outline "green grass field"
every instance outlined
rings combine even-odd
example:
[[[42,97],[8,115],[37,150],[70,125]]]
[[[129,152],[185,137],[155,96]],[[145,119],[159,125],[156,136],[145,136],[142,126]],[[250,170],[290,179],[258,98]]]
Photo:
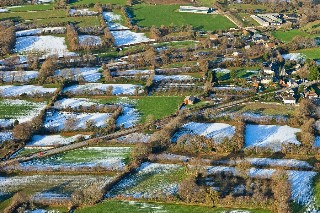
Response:
[[[294,30],[284,31],[276,31],[272,32],[272,35],[277,39],[283,42],[288,42],[292,40],[295,36],[301,36],[306,37],[310,35],[305,32],[301,31],[297,29],[292,29]]]
[[[190,25],[197,29],[202,30],[211,31],[220,30],[225,30],[236,26],[222,15],[198,14],[184,13],[180,13],[177,11],[179,7],[178,5],[150,5],[141,4],[133,6],[134,19],[138,25],[150,27],[154,25],[159,27],[162,25],[168,26],[172,24],[177,26]]]
[[[145,121],[147,116],[149,115],[153,115],[155,119],[160,119],[164,117],[168,116],[174,113],[178,110],[178,106],[183,102],[184,98],[185,97],[177,96],[145,96],[143,97],[133,98],[129,98],[127,102],[131,103],[136,106],[141,115],[141,122]],[[111,97],[113,98],[95,100],[100,103],[107,104],[105,103],[111,104],[116,103],[123,102],[123,99],[120,99],[116,97]]]
[[[159,203],[146,203],[131,201],[119,201],[109,200],[91,207],[86,207],[77,209],[74,213],[84,213],[88,212],[95,213],[102,213],[106,212],[111,213],[127,212],[134,213],[143,213],[158,212],[183,213],[222,213],[222,212],[226,213],[230,212],[236,209],[216,208],[202,206],[186,205],[171,204]],[[263,210],[244,210],[253,213],[268,213],[271,211]]]
[[[142,115],[141,120],[143,123],[148,115],[153,115],[155,119],[160,119],[164,117],[174,113],[178,110],[178,106],[183,102],[184,98],[185,97],[173,96],[168,97],[162,96],[149,96],[145,97],[141,97],[138,101],[137,104],[137,108],[140,112]]]
[[[64,26],[71,22],[79,26],[79,27],[96,26],[100,26],[100,24],[99,20],[97,16],[93,16],[73,17],[68,17],[66,10],[58,9],[60,10],[50,10],[43,12],[20,12],[4,13],[0,13],[0,20],[4,20],[11,19],[11,20],[23,22],[36,24],[38,26]]]
[[[57,163],[78,163],[93,162],[97,160],[101,160],[109,158],[118,157],[116,158],[128,159],[131,152],[131,147],[113,147],[116,148],[110,147],[104,147],[90,148],[91,147],[87,148],[78,149],[62,153],[51,157],[45,158],[44,157],[44,161],[48,162]]]
[[[13,102],[9,100],[1,100],[0,98],[0,119],[11,118],[11,119],[15,119],[21,116],[29,114],[34,108],[38,106],[38,104],[33,102],[28,102],[22,101],[24,102],[15,101]]]
[[[105,4],[114,4],[123,6],[126,5],[127,0],[70,0],[70,5],[76,5],[74,6],[79,5],[86,4],[86,5],[98,3]]]
[[[295,51],[306,55],[307,58],[312,59],[320,59],[320,47],[316,47],[316,48],[303,49],[301,50]]]
[[[293,106],[283,105],[267,104],[256,102],[258,103],[251,103],[244,106],[237,106],[230,109],[229,112],[231,112],[244,113],[244,112],[261,114],[266,115],[282,115],[289,116],[293,114],[294,112],[295,107]]]
[[[53,8],[53,4],[37,4],[35,5],[22,5],[21,7],[17,7],[11,8],[8,10],[11,12],[20,12],[35,11],[39,11],[52,10]]]

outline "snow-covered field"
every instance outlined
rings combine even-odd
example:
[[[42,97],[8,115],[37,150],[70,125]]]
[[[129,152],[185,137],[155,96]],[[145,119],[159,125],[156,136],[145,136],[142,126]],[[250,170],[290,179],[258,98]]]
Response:
[[[75,95],[80,94],[93,94],[91,95],[100,94],[105,94],[107,90],[111,87],[113,88],[112,90],[112,94],[115,95],[134,95],[137,88],[139,91],[139,93],[143,92],[142,87],[142,86],[130,84],[111,84],[91,83],[87,83],[89,84],[79,85],[75,85],[65,88],[64,91],[65,93],[68,92]]]
[[[102,44],[101,38],[99,36],[87,35],[79,35],[79,40],[80,46],[98,46]]]
[[[107,24],[110,31],[114,30],[118,30],[129,29],[129,28],[124,26],[119,23],[120,22],[122,18],[121,19],[121,15],[114,14],[113,12],[103,12],[103,16]]]
[[[230,73],[230,70],[228,69],[216,68],[212,70],[216,72],[219,73]]]
[[[31,141],[26,144],[26,147],[35,147],[56,146],[69,144],[76,141],[78,139],[82,136],[84,135],[78,135],[80,134],[69,137],[64,137],[60,135],[34,135],[31,140]]]
[[[169,175],[174,172],[181,168],[181,166],[173,164],[165,164],[153,163],[145,162],[139,167],[136,174],[128,176],[128,177],[123,179],[114,187],[106,195],[106,197],[111,197],[122,196],[132,198],[146,198],[161,197],[165,198],[169,196],[177,193],[179,183],[171,180],[166,180],[166,175]],[[161,180],[153,180],[153,176],[161,174]]]
[[[145,33],[136,33],[129,30],[123,30],[119,31],[111,31],[111,33],[113,36],[115,40],[115,45],[118,46],[128,45],[135,44],[152,41],[152,40],[148,38],[143,34]]]
[[[282,144],[286,144],[291,143],[299,145],[300,143],[297,139],[295,134],[301,131],[300,129],[287,126],[269,125],[255,125],[247,124],[245,130],[245,147],[256,147],[254,146],[269,148],[275,151],[277,151],[281,150],[281,148]]]
[[[38,71],[0,71],[0,81],[3,81],[8,83],[11,82],[22,82],[24,83],[29,81],[29,80],[37,78],[38,74]]]
[[[93,169],[91,167],[102,167],[109,170],[116,171],[122,171],[126,166],[125,160],[127,156],[131,151],[132,147],[88,147],[86,148],[74,150],[61,154],[39,159],[37,159],[20,163],[20,169],[22,170],[31,171],[44,170],[42,171],[59,169],[64,170],[69,170],[76,171],[81,168]]]
[[[70,9],[69,11],[69,15],[72,16],[91,16],[99,14],[97,13],[99,12],[92,11],[88,9]]]
[[[2,101],[1,100],[1,105],[14,108],[15,106],[24,107],[22,106],[27,106],[28,108],[32,107],[31,111],[30,109],[23,111],[18,111],[14,113],[13,115],[11,111],[10,114],[7,119],[0,119],[0,127],[7,127],[12,126],[16,119],[17,120],[21,123],[26,122],[32,120],[35,116],[39,115],[40,111],[46,107],[46,103],[44,102],[33,102],[22,100],[16,100],[6,99]],[[4,110],[3,113],[5,113]]]
[[[97,82],[101,77],[101,73],[99,72],[100,68],[101,67],[85,67],[83,68],[69,68],[58,70],[55,71],[55,76],[61,76],[67,79],[78,81],[93,82]]]
[[[160,81],[179,81],[188,80],[192,80],[195,78],[189,75],[155,75],[153,81],[157,82]]]
[[[46,36],[31,36],[19,37],[17,38],[15,47],[14,51],[18,53],[41,53],[45,56],[53,55],[57,55],[61,57],[68,55],[74,55],[74,53],[68,51],[67,47],[65,43],[65,38],[63,37],[59,37],[48,35]]]
[[[36,192],[49,194],[50,193],[60,194],[62,196],[70,196],[73,191],[77,189],[81,189],[88,185],[94,183],[99,182],[106,184],[114,178],[106,175],[101,176],[87,175],[33,175],[31,176],[20,176],[4,177],[0,177],[0,194],[2,193],[6,194],[13,193],[20,190],[24,189],[27,187],[31,189]]]
[[[105,127],[109,118],[111,114],[109,113],[84,113],[62,112],[55,112],[55,113],[47,115],[44,123],[44,127],[51,130],[56,131],[67,130],[84,129],[87,127],[87,123],[88,121],[92,121],[95,127]]]
[[[61,34],[65,33],[66,29],[65,27],[48,27],[46,28],[39,28],[26,30],[18,31],[16,33],[16,37],[29,36],[39,35],[42,34],[46,33],[51,34],[49,33],[56,34]]]
[[[124,128],[128,128],[132,127],[136,124],[137,124],[140,118],[140,116],[137,109],[135,109],[132,105],[126,104],[122,104],[123,110],[121,115],[117,118],[116,122],[116,126],[123,126]]]
[[[37,95],[43,96],[45,95],[52,94],[58,89],[56,88],[45,88],[41,86],[27,85],[17,86],[10,85],[6,86],[0,86],[0,96],[5,97],[15,97],[20,96],[24,94],[31,97]]]
[[[78,109],[82,107],[86,107],[95,106],[96,108],[97,109],[105,107],[109,107],[106,105],[97,103],[85,98],[63,98],[65,99],[58,100],[55,102],[53,108],[61,110],[70,108],[73,109]]]
[[[123,71],[119,71],[110,73],[114,76],[131,76],[139,74],[142,75],[150,75],[154,73],[154,71],[152,70],[127,70]]]
[[[228,165],[229,166],[234,166],[239,163],[245,161],[249,162],[252,166],[263,167],[278,167],[298,169],[311,169],[313,168],[308,162],[294,159],[281,159],[263,158],[245,158],[242,160],[243,159],[235,160],[223,160],[217,161],[217,162]]]
[[[6,141],[13,139],[13,136],[11,131],[3,131],[5,132],[0,132],[0,144]]]
[[[189,122],[181,127],[173,136],[171,141],[175,142],[182,136],[186,134],[199,135],[214,139],[215,142],[220,142],[226,137],[230,139],[234,135],[235,131],[235,127],[228,124],[222,123],[203,123]]]
[[[283,59],[288,60],[296,61],[298,63],[302,63],[306,60],[306,56],[304,54],[298,53],[291,53],[287,54],[284,54],[282,55]]]

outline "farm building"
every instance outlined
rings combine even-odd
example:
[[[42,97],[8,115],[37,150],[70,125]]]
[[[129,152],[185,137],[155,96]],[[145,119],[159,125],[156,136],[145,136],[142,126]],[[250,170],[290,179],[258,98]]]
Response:
[[[186,98],[184,100],[184,104],[187,105],[192,105],[198,102],[199,100],[199,99],[193,96],[186,96]]]
[[[204,14],[211,13],[215,10],[213,8],[203,7],[186,6],[185,6],[180,6],[179,12],[183,12],[196,13],[202,13]]]
[[[252,18],[256,21],[262,26],[279,25],[280,25],[284,22],[282,17],[283,16],[277,13],[266,13],[268,14],[251,15],[251,19]]]
[[[285,104],[296,104],[296,99],[290,94],[291,95],[284,96],[282,97],[284,105]]]

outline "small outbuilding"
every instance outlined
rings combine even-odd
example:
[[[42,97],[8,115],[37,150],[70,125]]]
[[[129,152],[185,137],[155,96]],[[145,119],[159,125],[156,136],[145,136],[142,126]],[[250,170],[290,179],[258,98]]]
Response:
[[[186,98],[184,100],[184,104],[187,105],[192,105],[200,101],[199,100],[197,97],[191,96],[186,96]]]

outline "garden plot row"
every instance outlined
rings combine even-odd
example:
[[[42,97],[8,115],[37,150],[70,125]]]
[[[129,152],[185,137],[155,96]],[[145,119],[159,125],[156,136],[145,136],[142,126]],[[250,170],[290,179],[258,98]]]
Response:
[[[300,129],[287,126],[269,125],[254,125],[248,124],[245,128],[245,147],[259,147],[268,148],[274,151],[281,151],[282,145],[290,143],[298,145],[302,144],[297,140],[296,133],[301,131]],[[190,122],[182,126],[173,136],[171,141],[176,142],[183,136],[188,137],[188,135],[199,135],[204,136],[213,140],[218,143],[222,141],[226,138],[231,139],[235,132],[235,127],[228,124],[220,123],[202,123]]]
[[[113,197],[122,197],[139,199],[166,198],[173,196],[177,193],[179,184],[185,176],[185,172],[182,166],[171,164],[162,164],[145,162],[138,168],[136,173],[127,177],[122,180],[106,194],[106,198]]]
[[[63,198],[70,197],[73,191],[80,189],[82,189],[91,184],[96,183],[106,184],[114,178],[111,176],[105,175],[101,176],[89,175],[33,175],[31,176],[18,176],[4,177],[0,177],[0,193],[4,195],[4,196],[21,190],[30,193],[36,193],[35,196],[37,198],[48,198],[46,199],[55,198]]]
[[[249,157],[242,159],[214,160],[208,159],[201,158],[203,159],[196,159],[199,161],[204,164],[209,165],[218,165],[235,166],[244,162],[248,162],[251,166],[256,167],[266,167],[286,169],[305,170],[312,170],[313,168],[308,162],[300,160],[292,159],[283,159],[261,158],[247,158]],[[189,162],[193,162],[191,161],[195,158],[192,157],[170,153],[163,153],[159,154],[150,156],[150,159],[152,159],[152,161],[161,162],[173,162],[181,164],[182,163]]]
[[[6,85],[8,86],[0,86],[0,96],[3,97],[18,97],[22,96],[39,97],[51,96],[52,95],[56,92],[57,88],[46,88],[42,86],[28,85],[16,86],[10,85]]]
[[[98,168],[99,169],[118,172],[119,171],[123,171],[128,160],[132,149],[131,147],[87,147],[85,148],[77,149],[48,157],[37,159],[19,163],[19,165],[5,167],[4,170],[11,171],[38,172],[58,171],[71,172],[73,171],[78,172],[83,170],[86,171],[94,171]]]
[[[60,77],[70,80],[84,82],[96,82],[100,80],[102,75],[99,67],[86,67],[82,68],[75,68],[56,70],[54,74],[51,78],[55,78],[56,79]],[[26,83],[33,79],[36,79],[38,76],[38,71],[0,71],[0,81],[7,83],[17,82]]]
[[[9,128],[17,121],[20,123],[30,121],[39,114],[41,110],[45,108],[47,103],[45,102],[34,102],[22,100],[17,100],[5,99],[0,101],[0,129],[3,128]],[[14,91],[17,92],[19,91]]]

